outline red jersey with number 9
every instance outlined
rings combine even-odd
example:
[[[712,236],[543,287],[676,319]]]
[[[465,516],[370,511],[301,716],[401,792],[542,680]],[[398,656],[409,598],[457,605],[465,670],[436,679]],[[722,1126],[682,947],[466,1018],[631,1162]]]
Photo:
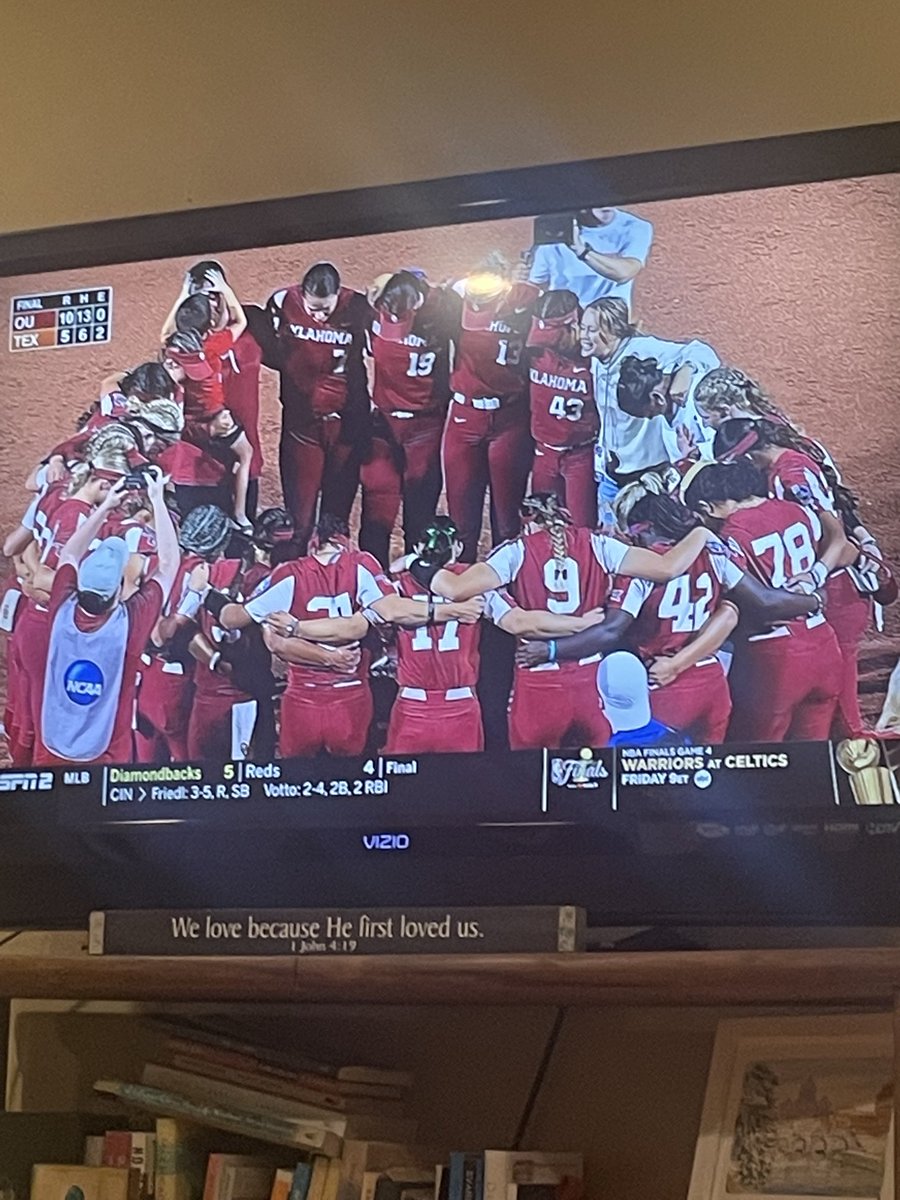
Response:
[[[609,605],[611,609],[621,609],[635,618],[628,634],[628,642],[644,660],[674,654],[695,637],[718,607],[723,593],[740,581],[743,573],[734,563],[720,555],[710,555],[705,549],[684,574],[666,583],[655,584],[647,580],[620,576],[615,579]]]
[[[398,657],[397,680],[399,686],[439,691],[462,687],[475,687],[478,681],[480,658],[480,623],[462,624],[455,620],[415,629],[397,628],[397,643]],[[397,584],[400,594],[411,599],[427,601],[428,596],[417,581],[407,571],[398,577]],[[444,569],[460,575],[467,567],[463,564],[452,564]]]
[[[762,582],[773,587],[783,587],[789,579],[809,571],[817,559],[817,547],[822,534],[821,524],[813,511],[793,502],[768,498],[755,506],[737,510],[725,520],[720,534],[739,549],[748,569]]]
[[[454,370],[451,376],[451,388],[468,398],[496,398],[506,404],[524,396],[526,387],[523,359],[523,351],[527,334],[530,328],[533,308],[540,291],[528,283],[517,283],[498,298],[476,306],[464,299]]]
[[[599,419],[594,397],[592,373],[588,362],[579,363],[547,347],[531,359],[529,369],[531,432],[534,439],[541,444],[558,449],[575,447],[593,442],[598,437]]]

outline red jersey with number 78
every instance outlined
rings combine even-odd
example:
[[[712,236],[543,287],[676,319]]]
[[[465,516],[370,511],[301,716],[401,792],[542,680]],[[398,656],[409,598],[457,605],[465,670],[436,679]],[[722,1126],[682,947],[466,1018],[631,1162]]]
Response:
[[[479,649],[480,635],[480,623],[464,624],[454,620],[438,624],[411,629],[397,627],[398,668],[397,679],[399,686],[439,691],[462,687],[475,687],[478,680],[480,657]],[[411,599],[427,601],[429,597],[410,573],[404,572],[398,577],[397,586],[400,594]],[[466,568],[464,564],[451,564],[444,569],[460,575]]]

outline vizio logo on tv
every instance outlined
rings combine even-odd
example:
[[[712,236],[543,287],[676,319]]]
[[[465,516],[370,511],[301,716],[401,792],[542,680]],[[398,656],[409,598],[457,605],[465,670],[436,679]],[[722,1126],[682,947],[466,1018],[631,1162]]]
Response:
[[[409,835],[402,833],[384,833],[380,834],[363,835],[362,840],[365,850],[406,850],[410,848],[410,840]]]
[[[103,675],[99,667],[94,663],[88,660],[76,660],[67,669],[64,676],[64,686],[66,694],[71,701],[82,706],[90,705],[99,700],[102,694],[104,682]]]

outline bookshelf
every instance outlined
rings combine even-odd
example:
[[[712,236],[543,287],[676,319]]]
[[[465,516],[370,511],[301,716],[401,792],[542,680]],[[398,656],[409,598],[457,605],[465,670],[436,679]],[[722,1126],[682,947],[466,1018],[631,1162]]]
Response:
[[[851,947],[832,949],[725,950],[476,956],[456,955],[337,957],[189,958],[0,956],[0,997],[182,1001],[404,1004],[552,1005],[556,1006],[863,1005],[890,1009],[900,988],[900,947]]]
[[[340,1047],[412,1069],[417,1081],[414,1106],[427,1140],[455,1145],[510,1144],[558,1009],[566,1008],[565,1022],[530,1121],[527,1142],[536,1148],[583,1148],[594,1189],[590,1198],[681,1200],[686,1191],[716,1024],[721,1017],[770,1012],[892,1010],[900,987],[900,946],[844,948],[591,953],[578,955],[414,956],[351,958],[91,958],[79,952],[0,955],[0,997],[48,1006],[19,1048],[17,1070],[33,1077],[31,1097],[65,1096],[65,1105],[86,1112],[79,1099],[101,1073],[100,1057],[130,1052],[128,1029],[147,1011],[249,1010],[264,1023],[278,1022],[327,1057]],[[70,1001],[67,1011],[49,1012],[53,1001]],[[25,1116],[12,1111],[0,1117],[0,1126]]]

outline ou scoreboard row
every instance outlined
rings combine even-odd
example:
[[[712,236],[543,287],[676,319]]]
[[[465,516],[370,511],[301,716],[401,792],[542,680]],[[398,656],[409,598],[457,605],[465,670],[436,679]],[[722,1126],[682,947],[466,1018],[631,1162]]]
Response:
[[[64,292],[13,297],[11,301],[9,348],[12,352],[110,342],[113,292],[111,287],[85,289],[74,289]]]

